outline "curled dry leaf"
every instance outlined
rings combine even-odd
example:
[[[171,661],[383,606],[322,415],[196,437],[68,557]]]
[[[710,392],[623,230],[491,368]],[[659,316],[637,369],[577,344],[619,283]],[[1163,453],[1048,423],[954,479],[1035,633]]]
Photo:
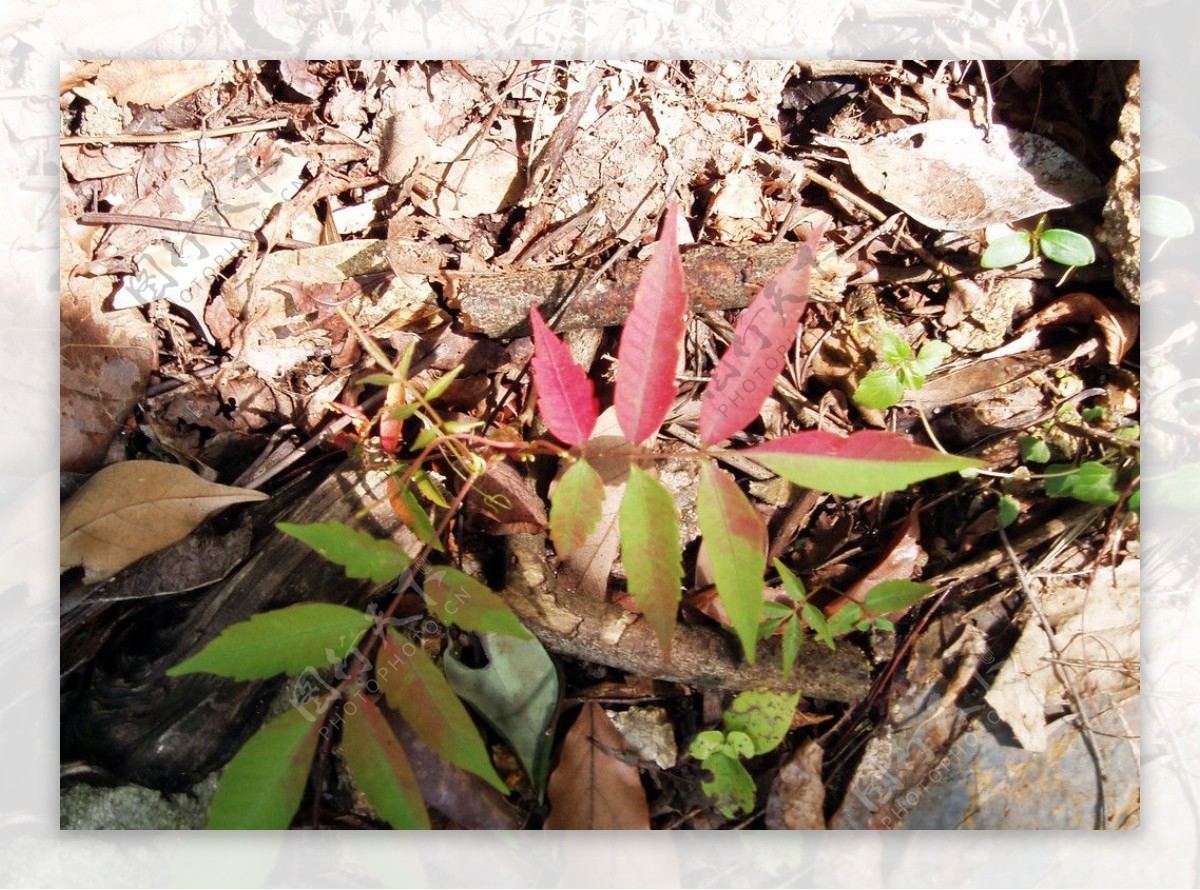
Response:
[[[208,515],[233,504],[266,499],[267,494],[209,482],[182,466],[152,461],[131,461],[106,467],[89,480],[63,508],[60,524],[61,540],[60,570],[82,565],[85,569],[84,581],[90,584],[104,580],[140,558],[183,539]]]
[[[967,121],[939,120],[909,127],[863,144],[829,140],[846,152],[855,175],[871,192],[892,203],[923,224],[938,230],[969,231],[1012,222],[1085,201],[1102,193],[1099,180],[1069,153],[1047,138],[992,124],[989,133]]]
[[[1119,364],[1137,337],[1141,318],[1137,312],[1114,309],[1094,295],[1083,292],[1073,292],[1062,297],[1027,319],[1016,333],[1021,334],[1051,325],[1083,321],[1093,321],[1099,329],[1107,351],[1109,362],[1114,365]]]
[[[650,828],[648,802],[635,764],[626,760],[626,748],[624,740],[601,706],[595,702],[587,702],[563,742],[559,763],[549,780],[548,794],[552,808],[544,828],[555,830],[629,830]]]

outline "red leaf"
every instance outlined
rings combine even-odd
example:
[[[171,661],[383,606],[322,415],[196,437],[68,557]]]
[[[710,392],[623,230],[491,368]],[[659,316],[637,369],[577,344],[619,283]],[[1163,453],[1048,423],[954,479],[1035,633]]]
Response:
[[[676,235],[677,206],[672,202],[665,216],[655,252],[640,278],[618,347],[618,367],[614,398],[619,424],[627,439],[635,445],[642,443],[655,433],[663,422],[677,391],[675,376],[681,352],[688,305],[688,298]]]
[[[699,431],[702,442],[707,445],[716,444],[742,429],[755,419],[786,359],[787,353],[799,332],[800,320],[808,301],[811,271],[826,224],[817,224],[794,260],[774,277],[743,312],[736,326],[734,338],[717,367],[705,391],[701,407]]]
[[[814,430],[793,434],[743,451],[757,462],[798,485],[843,496],[873,496],[889,491],[899,491],[916,482],[944,474],[983,465],[981,461],[942,453],[931,448],[914,445],[906,436],[880,431],[859,431],[846,438],[827,432]]]
[[[530,315],[535,349],[532,361],[533,373],[539,396],[539,408],[547,426],[554,436],[569,445],[581,444],[590,437],[598,415],[598,406],[593,385],[586,373],[574,360],[565,344],[551,331],[542,318],[538,309],[534,307]]]

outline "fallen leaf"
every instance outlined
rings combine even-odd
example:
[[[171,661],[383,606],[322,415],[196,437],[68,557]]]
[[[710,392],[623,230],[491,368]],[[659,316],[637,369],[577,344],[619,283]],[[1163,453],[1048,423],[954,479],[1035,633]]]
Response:
[[[1110,364],[1119,364],[1137,337],[1141,318],[1137,312],[1116,310],[1094,295],[1083,292],[1072,292],[1060,298],[1025,320],[1016,333],[1021,334],[1051,325],[1085,321],[1093,322],[1099,329],[1106,348]]]
[[[161,109],[173,104],[232,73],[232,63],[222,60],[117,60],[108,63],[97,72],[96,82],[121,104],[131,103]]]
[[[480,635],[480,641],[488,657],[488,664],[481,668],[469,668],[448,652],[444,658],[443,669],[447,680],[456,693],[473,707],[496,730],[520,761],[535,788],[544,791],[553,738],[546,731],[554,716],[559,700],[559,682],[554,663],[536,637],[526,640],[500,634],[485,633]]]
[[[871,589],[883,582],[897,580],[909,580],[919,573],[927,559],[927,554],[920,545],[919,509],[913,509],[883,556],[877,564],[827,610],[831,613],[847,601],[852,601],[862,605]]]
[[[109,466],[95,474],[63,508],[60,523],[61,550],[60,570],[84,565],[86,583],[91,584],[106,579],[138,559],[184,538],[208,515],[233,504],[266,499],[267,494],[208,482],[183,466],[153,461],[130,461]]]
[[[780,770],[771,788],[767,801],[765,817],[767,828],[774,830],[823,830],[827,828],[824,816],[825,786],[821,775],[824,751],[818,743],[810,740],[800,747]]]
[[[967,121],[939,120],[913,126],[862,144],[828,139],[847,153],[854,174],[865,187],[929,227],[940,230],[967,231],[1018,221],[1044,212],[1080,203],[1101,194],[1100,181],[1069,153],[1045,137],[993,124],[988,132]]]
[[[626,752],[624,740],[601,706],[594,702],[587,702],[563,742],[558,766],[548,781],[548,794],[552,809],[544,827],[550,830],[633,830],[650,828],[648,804],[637,767],[621,758]]]

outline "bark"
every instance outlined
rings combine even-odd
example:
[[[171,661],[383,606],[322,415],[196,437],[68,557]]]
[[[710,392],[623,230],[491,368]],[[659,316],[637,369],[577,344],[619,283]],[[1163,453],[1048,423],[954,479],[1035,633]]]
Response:
[[[589,270],[534,270],[466,276],[447,273],[449,301],[459,309],[460,319],[467,330],[496,338],[529,336],[528,317],[531,306],[543,307],[543,315],[551,315],[574,290],[587,284],[594,273]],[[744,308],[762,286],[796,255],[797,245],[786,243],[732,247],[702,245],[684,252],[683,263],[693,313]],[[627,316],[645,261],[622,263],[570,298],[568,308],[554,328],[559,331],[619,325]],[[839,302],[844,292],[845,279],[829,279],[813,274],[813,299]]]

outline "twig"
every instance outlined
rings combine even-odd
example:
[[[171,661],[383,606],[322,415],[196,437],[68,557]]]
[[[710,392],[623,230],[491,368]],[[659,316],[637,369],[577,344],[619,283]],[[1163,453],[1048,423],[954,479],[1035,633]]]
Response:
[[[77,217],[77,222],[83,225],[131,225],[199,235],[233,238],[246,241],[256,241],[260,236],[254,231],[194,222],[140,215],[109,212],[86,212]],[[283,239],[275,246],[287,249],[300,249],[318,246],[314,243],[289,239]]]
[[[60,138],[60,146],[80,145],[139,144],[155,144],[184,142],[210,138],[216,138],[285,127],[291,122],[288,118],[279,118],[214,129],[196,129],[154,134],[118,134],[110,136],[68,136]]]
[[[1105,795],[1105,773],[1102,758],[1087,712],[1069,671],[1063,667],[1063,654],[1055,638],[1054,630],[1037,597],[1031,589],[1023,567],[1012,547],[1005,531],[1001,526],[999,530],[1000,540],[1016,574],[1018,582],[1040,623],[1054,657],[1051,668],[1067,690],[1079,720],[1080,730],[1085,744],[1094,761],[1097,779],[1097,829],[1106,830],[1108,819]]]

